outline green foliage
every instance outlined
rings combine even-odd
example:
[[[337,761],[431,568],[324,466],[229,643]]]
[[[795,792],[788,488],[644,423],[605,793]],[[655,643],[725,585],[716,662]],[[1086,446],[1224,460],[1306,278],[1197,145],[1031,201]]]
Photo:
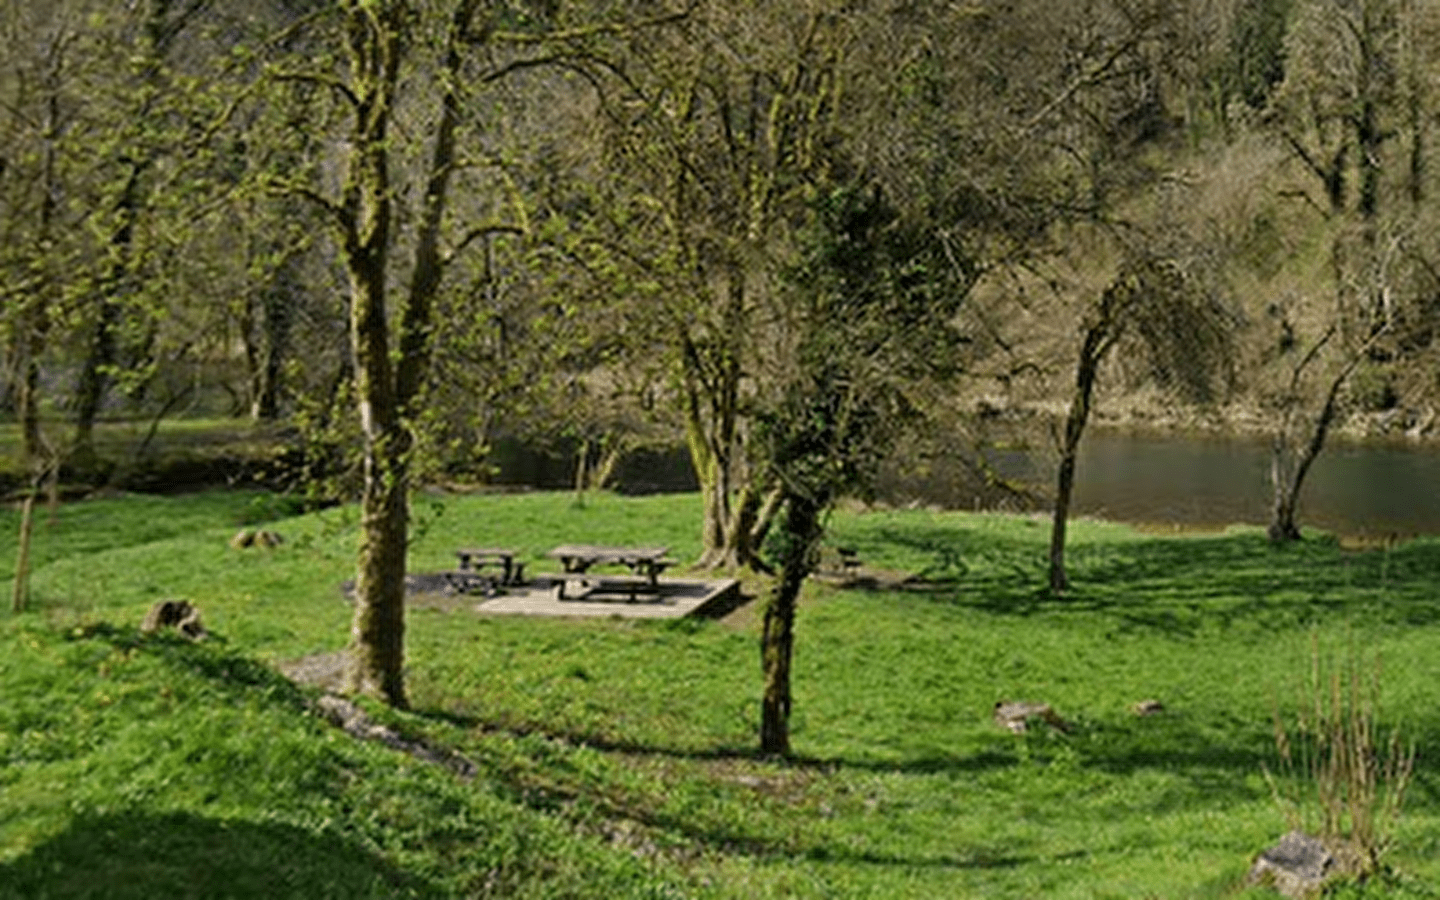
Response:
[[[1285,79],[1285,43],[1291,0],[1243,0],[1237,6],[1230,33],[1226,87],[1229,94],[1242,100],[1253,109],[1259,110],[1265,107],[1273,90]]]
[[[941,250],[925,239],[930,230],[913,231],[875,185],[848,185],[827,192],[814,202],[808,227],[802,231],[800,261],[786,273],[788,310],[795,336],[782,361],[777,400],[759,409],[759,437],[766,459],[789,489],[813,497],[821,508],[841,492],[865,492],[896,437],[919,413],[910,396],[928,378],[955,371],[959,341],[951,325],[966,293],[942,275]]]
[[[1385,411],[1396,407],[1398,400],[1392,373],[1389,367],[1376,363],[1360,364],[1351,377],[1349,391],[1354,402],[1359,408],[1368,412]]]
[[[1191,260],[1170,258],[1143,259],[1133,265],[1136,300],[1121,317],[1133,320],[1133,330],[1140,340],[1140,352],[1148,358],[1151,377],[1159,386],[1173,390],[1186,401],[1201,405],[1213,405],[1228,398],[1235,381],[1236,335],[1241,319],[1222,289],[1213,283],[1213,274]]]

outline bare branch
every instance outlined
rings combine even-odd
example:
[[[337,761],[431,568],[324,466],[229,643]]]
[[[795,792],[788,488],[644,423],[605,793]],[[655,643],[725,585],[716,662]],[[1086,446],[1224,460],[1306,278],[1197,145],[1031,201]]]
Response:
[[[550,55],[516,60],[486,72],[479,80],[483,84],[492,83],[520,71],[561,64],[566,58],[568,54],[560,53]]]
[[[490,224],[469,230],[447,256],[447,262],[462,253],[476,240],[496,234],[510,234],[520,236],[525,234],[524,230],[517,226],[501,224]]]
[[[623,34],[633,31],[676,23],[689,17],[698,4],[697,0],[691,0],[683,10],[631,24],[623,23],[607,23],[547,33],[491,32],[468,36],[470,42],[481,42],[492,41],[521,45],[531,45],[577,41],[601,35]]]
[[[1075,78],[1057,95],[1023,125],[1020,132],[1023,135],[1033,131],[1046,118],[1057,109],[1066,103],[1077,93],[1084,88],[1098,83],[1104,79],[1108,71],[1127,53],[1134,49],[1139,43],[1140,35],[1135,33],[1127,40],[1119,44],[1098,64]]]
[[[337,93],[353,107],[359,108],[360,103],[359,99],[350,87],[340,79],[320,74],[291,71],[272,70],[267,72],[267,77],[275,81],[283,83],[295,83],[308,84],[325,88]]]
[[[317,207],[339,227],[343,230],[348,230],[350,226],[349,215],[343,205],[325,196],[313,188],[295,181],[271,175],[261,178],[261,184],[264,189],[272,194],[299,198],[309,202]]]

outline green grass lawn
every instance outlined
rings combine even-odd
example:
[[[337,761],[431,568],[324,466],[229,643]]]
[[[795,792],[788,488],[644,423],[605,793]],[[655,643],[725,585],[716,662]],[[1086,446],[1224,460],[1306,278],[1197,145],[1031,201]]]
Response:
[[[1287,830],[1263,773],[1276,765],[1272,712],[1295,708],[1315,638],[1326,651],[1382,660],[1382,719],[1418,746],[1417,770],[1391,856],[1403,896],[1440,897],[1440,811],[1435,762],[1440,753],[1440,539],[1354,553],[1317,534],[1298,547],[1272,550],[1257,529],[1161,538],[1109,523],[1076,522],[1070,549],[1073,596],[1058,602],[1043,596],[1046,522],[1024,517],[915,511],[835,514],[832,540],[857,547],[867,566],[926,576],[905,591],[808,586],[797,624],[793,742],[798,758],[784,763],[754,756],[760,690],[756,614],[747,607],[722,622],[481,618],[465,610],[416,609],[407,617],[409,713],[369,709],[404,734],[447,746],[477,764],[474,779],[347,737],[306,712],[307,694],[276,676],[266,663],[345,646],[350,610],[338,587],[353,569],[354,512],[341,508],[274,523],[288,541],[275,551],[229,550],[232,531],[284,507],[261,494],[211,493],[160,500],[135,496],[63,506],[39,526],[32,610],[0,626],[0,896],[1053,897],[1237,897],[1250,859]],[[595,497],[578,509],[566,493],[417,498],[412,570],[450,568],[456,546],[499,543],[519,549],[531,572],[554,569],[543,553],[560,542],[668,543],[681,559],[698,554],[699,497]],[[162,596],[192,599],[220,640],[199,646],[135,637],[143,611]],[[1010,735],[990,720],[999,699],[1049,701],[1074,729]],[[14,560],[15,515],[0,515],[0,579]],[[1129,707],[1153,697],[1165,713],[1140,719]]]

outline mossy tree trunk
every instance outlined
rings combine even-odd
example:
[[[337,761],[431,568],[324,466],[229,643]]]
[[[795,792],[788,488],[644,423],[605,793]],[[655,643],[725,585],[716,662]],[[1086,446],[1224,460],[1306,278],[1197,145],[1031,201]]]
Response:
[[[350,94],[354,120],[347,181],[339,205],[329,207],[338,219],[350,284],[351,334],[356,395],[364,442],[364,477],[350,668],[346,680],[349,691],[378,696],[395,707],[407,705],[403,677],[405,619],[404,604],[411,456],[415,440],[411,428],[430,366],[432,315],[444,268],[440,237],[455,161],[455,139],[460,117],[461,51],[479,0],[461,0],[453,8],[440,67],[440,115],[431,134],[433,145],[422,184],[423,198],[414,226],[411,278],[400,308],[398,341],[392,352],[386,299],[388,258],[391,251],[393,225],[390,130],[400,88],[399,71],[408,43],[412,12],[404,2],[368,3],[352,0],[343,5],[347,49],[351,63]]]
[[[823,507],[813,498],[791,493],[786,496],[786,512],[782,521],[785,532],[785,545],[778,577],[773,586],[764,611],[761,649],[764,684],[761,715],[760,741],[762,753],[788,756],[790,750],[788,723],[791,709],[791,663],[793,654],[795,613],[799,594],[805,580],[812,571],[821,534],[820,517]]]
[[[697,565],[707,568],[734,568],[750,562],[750,549],[738,528],[737,511],[743,506],[745,486],[740,464],[743,453],[740,419],[740,384],[743,372],[739,357],[738,334],[726,334],[716,339],[727,346],[701,346],[687,338],[684,343],[684,367],[686,387],[685,423],[687,444],[702,494],[702,550]],[[743,303],[743,297],[732,292],[731,303]]]

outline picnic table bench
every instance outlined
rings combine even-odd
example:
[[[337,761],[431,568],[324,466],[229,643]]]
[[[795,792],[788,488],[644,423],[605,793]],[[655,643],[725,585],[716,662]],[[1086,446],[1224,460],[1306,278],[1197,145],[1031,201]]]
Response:
[[[669,548],[661,546],[641,547],[629,547],[590,545],[561,545],[547,553],[547,557],[560,560],[563,572],[556,579],[556,599],[565,600],[567,585],[577,585],[580,590],[575,599],[597,592],[624,592],[632,603],[641,595],[656,597],[660,595],[659,576],[667,568],[676,564],[675,560],[666,558]],[[599,566],[622,566],[630,570],[630,575],[591,575],[589,570]]]
[[[455,590],[465,593],[482,591],[488,595],[494,593],[498,587],[521,584],[524,580],[524,561],[516,561],[517,551],[501,548],[463,548],[456,551],[459,565],[457,569],[446,573],[446,579]],[[494,574],[488,573],[490,569],[499,570]]]

